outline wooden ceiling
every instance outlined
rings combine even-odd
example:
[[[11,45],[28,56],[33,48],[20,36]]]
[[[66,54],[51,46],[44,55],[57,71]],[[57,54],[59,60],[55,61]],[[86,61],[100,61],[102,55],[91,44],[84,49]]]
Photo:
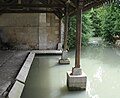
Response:
[[[86,11],[92,8],[92,7],[96,7],[101,5],[104,4],[118,1],[120,0],[0,0],[0,13],[54,13],[60,18],[62,18],[64,16],[65,12],[66,4],[69,3],[69,13],[70,15],[74,15],[74,14],[76,11],[76,7],[78,3],[78,1],[83,1],[83,11]]]

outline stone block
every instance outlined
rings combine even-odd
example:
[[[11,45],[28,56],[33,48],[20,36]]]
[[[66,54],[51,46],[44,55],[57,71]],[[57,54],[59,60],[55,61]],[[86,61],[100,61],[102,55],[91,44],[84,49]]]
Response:
[[[8,44],[12,45],[12,49],[17,49],[15,48],[20,49],[26,49],[24,50],[29,49],[38,49],[38,27],[1,27],[2,30],[0,34],[2,42],[5,43],[10,43]]]
[[[61,50],[62,50],[62,43],[58,43],[58,48],[56,49]]]
[[[23,14],[19,13],[15,13],[11,14],[9,13],[7,14],[1,14],[0,17],[0,26],[3,27],[38,27],[39,25],[39,14],[37,13],[33,13],[35,14],[31,13],[21,13]]]
[[[0,17],[0,24],[1,28],[0,33],[1,31],[0,35],[3,43],[5,43],[10,44],[12,49],[21,49],[25,50],[30,49],[35,49],[48,50],[46,49],[55,50],[57,47],[57,45],[59,41],[59,21],[55,19],[55,15],[51,13],[36,13],[32,14],[30,13],[20,14],[14,13],[16,14],[2,14]],[[56,27],[55,25],[56,23]]]
[[[60,61],[59,59],[59,64],[70,64],[70,61],[68,57],[68,51],[66,50],[62,52],[62,55]]]
[[[72,68],[72,74],[75,75],[81,75],[82,73],[82,69],[80,68]]]
[[[61,59],[65,60],[68,59],[68,51],[66,50],[62,52],[62,54]]]
[[[68,90],[74,91],[79,90],[85,90],[86,89],[87,77],[86,75],[82,70],[82,74],[80,75],[74,75],[70,74],[72,73],[72,71],[68,71],[67,74],[67,82]]]
[[[47,23],[47,27],[50,27],[50,23]]]
[[[70,64],[70,62],[69,58],[65,59],[61,59],[59,60],[59,64]]]
[[[40,16],[40,23],[46,23],[46,13],[41,13]]]
[[[24,84],[20,83],[21,82],[16,81],[11,90],[9,94],[8,93],[8,98],[20,98],[24,88]]]
[[[57,31],[55,31],[55,34],[58,35],[60,33]]]

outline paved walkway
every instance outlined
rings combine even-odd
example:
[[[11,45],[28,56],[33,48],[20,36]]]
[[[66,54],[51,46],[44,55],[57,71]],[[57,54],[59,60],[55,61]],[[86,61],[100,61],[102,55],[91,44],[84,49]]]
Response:
[[[4,96],[6,94],[6,90],[9,90],[9,88],[14,82],[19,70],[20,70],[21,66],[23,63],[28,54],[28,51],[0,51],[0,98],[5,98],[1,96]]]

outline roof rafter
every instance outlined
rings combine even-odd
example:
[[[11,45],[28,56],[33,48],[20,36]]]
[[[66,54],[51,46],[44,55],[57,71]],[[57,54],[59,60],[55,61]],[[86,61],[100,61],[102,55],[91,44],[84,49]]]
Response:
[[[36,8],[64,8],[64,6],[60,4],[15,4],[11,5],[7,4],[0,4],[0,7],[15,7],[20,8],[18,7],[23,7]]]
[[[59,11],[46,10],[39,10],[33,9],[35,10],[31,9],[33,10],[26,10],[28,9],[24,10],[12,10],[4,9],[0,11],[0,13],[59,13]]]
[[[54,13],[60,18],[64,17],[63,16],[63,14],[65,14],[66,3],[69,3],[69,15],[74,15],[76,13],[76,9],[77,3],[78,0],[9,0],[9,2],[5,0],[0,0],[0,10],[1,14],[3,12],[9,13],[13,12],[17,13],[16,12],[20,13],[23,12],[37,13],[35,12],[45,13],[43,12],[49,13],[53,12]],[[83,11],[86,11],[92,8],[93,6],[93,8],[98,6],[102,6],[100,5],[104,4],[113,2],[118,1],[120,0],[84,0]]]
[[[88,1],[87,3],[88,0],[85,0],[83,8],[83,12],[91,9],[92,8],[99,6],[100,6],[105,3],[107,2],[111,2],[110,3],[118,0],[89,0],[89,3]],[[74,15],[76,13],[77,9],[73,9],[75,10],[71,11],[69,15]]]

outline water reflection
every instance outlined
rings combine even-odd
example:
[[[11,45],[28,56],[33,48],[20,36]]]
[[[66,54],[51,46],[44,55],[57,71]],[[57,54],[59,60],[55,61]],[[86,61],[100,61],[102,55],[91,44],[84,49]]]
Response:
[[[99,67],[94,75],[94,78],[97,78],[101,83],[102,81],[102,79],[103,71],[101,67]]]
[[[71,62],[71,64],[69,65],[59,65],[58,62],[60,56],[36,56],[32,65],[29,75],[27,79],[25,88],[21,98],[120,98],[120,92],[119,94],[120,88],[120,57],[116,52],[114,48],[108,48],[110,47],[105,48],[101,47],[88,47],[82,49],[81,62],[81,66],[84,71],[87,75],[88,79],[87,83],[87,87],[86,91],[69,92],[67,89],[66,84],[66,71],[71,70],[72,66],[74,66],[74,51],[70,51],[69,55]],[[120,54],[120,52],[117,48],[117,52],[119,52]]]

